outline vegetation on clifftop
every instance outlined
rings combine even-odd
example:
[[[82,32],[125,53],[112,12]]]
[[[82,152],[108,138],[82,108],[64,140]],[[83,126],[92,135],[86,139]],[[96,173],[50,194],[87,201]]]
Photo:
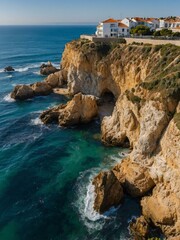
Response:
[[[107,56],[112,50],[121,44],[125,44],[126,42],[126,40],[124,39],[117,39],[117,41],[115,42],[93,42],[89,40],[85,39],[78,39],[80,40],[72,41],[71,43],[77,50],[81,50],[84,54],[91,53],[89,52],[95,51],[99,54],[103,56]]]

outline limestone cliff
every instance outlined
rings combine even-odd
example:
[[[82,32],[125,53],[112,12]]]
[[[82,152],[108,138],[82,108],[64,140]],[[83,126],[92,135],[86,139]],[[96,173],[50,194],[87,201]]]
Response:
[[[160,228],[169,239],[178,239],[180,235],[180,161],[180,47],[170,45],[159,45],[155,46],[149,45],[133,44],[129,45],[114,43],[95,43],[81,39],[67,44],[64,51],[62,59],[60,72],[51,75],[46,79],[45,83],[52,88],[59,87],[66,83],[70,95],[74,95],[80,92],[85,95],[93,95],[101,99],[104,93],[111,93],[114,95],[116,102],[112,115],[104,117],[101,124],[101,134],[102,142],[107,145],[127,146],[129,144],[132,151],[129,156],[108,172],[103,172],[96,176],[93,182],[95,189],[96,196],[94,205],[94,209],[101,213],[110,207],[119,204],[125,192],[133,196],[142,198],[141,203],[143,216],[137,221],[137,225],[133,223],[133,231],[140,228],[143,234],[142,239],[148,231],[143,231],[141,222],[145,222],[146,227],[148,230],[147,224],[151,223]],[[60,111],[63,116],[73,116],[73,111],[78,112],[78,119],[81,118],[81,113],[71,102],[65,111],[61,108],[50,110],[51,116],[61,120]],[[31,88],[26,89],[29,95],[34,94],[35,90]],[[93,104],[95,107],[95,116],[98,112],[93,99]],[[15,93],[21,90],[22,87],[15,89]]]
[[[180,126],[179,107],[178,103],[180,99],[180,49],[172,45],[157,46],[145,45],[108,45],[101,43],[97,44],[83,40],[79,40],[67,44],[63,55],[61,66],[64,72],[69,91],[73,95],[78,92],[86,94],[90,94],[101,97],[104,92],[112,92],[117,100],[112,115],[103,119],[101,127],[102,135],[102,141],[108,145],[123,145],[129,141],[132,151],[129,157],[117,165],[108,173],[100,173],[94,180],[96,196],[94,208],[100,212],[117,203],[121,200],[122,196],[117,190],[117,186],[133,196],[143,197],[141,202],[142,208],[142,212],[147,222],[152,222],[155,226],[160,227],[164,234],[168,237],[178,238],[180,233],[180,178],[178,175],[179,171],[180,153]],[[109,177],[104,181],[105,176],[113,176],[111,183]]]

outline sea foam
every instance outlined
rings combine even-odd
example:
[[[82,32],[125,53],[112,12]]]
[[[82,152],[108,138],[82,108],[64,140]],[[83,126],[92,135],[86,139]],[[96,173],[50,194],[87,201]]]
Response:
[[[39,117],[36,118],[31,120],[31,125],[43,125],[43,124]]]
[[[4,101],[9,102],[14,102],[16,100],[12,98],[11,97],[9,93],[8,95],[6,95],[3,99]]]
[[[7,75],[9,76],[0,77],[0,80],[8,79],[14,77],[11,75]]]

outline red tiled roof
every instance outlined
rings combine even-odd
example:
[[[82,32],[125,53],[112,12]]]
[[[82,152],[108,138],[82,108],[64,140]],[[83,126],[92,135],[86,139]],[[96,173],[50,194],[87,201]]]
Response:
[[[118,22],[118,21],[112,18],[110,18],[106,20],[101,23],[113,23]]]

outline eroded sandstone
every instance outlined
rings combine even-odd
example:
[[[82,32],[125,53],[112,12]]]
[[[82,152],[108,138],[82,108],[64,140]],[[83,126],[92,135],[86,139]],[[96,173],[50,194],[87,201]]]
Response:
[[[75,125],[81,123],[87,123],[89,122],[96,117],[98,113],[98,109],[95,97],[90,95],[83,95],[80,93],[74,96],[73,99],[66,104],[64,104],[46,111],[42,113],[40,117],[42,121],[46,124],[48,123],[57,122],[62,126],[70,126]]]

